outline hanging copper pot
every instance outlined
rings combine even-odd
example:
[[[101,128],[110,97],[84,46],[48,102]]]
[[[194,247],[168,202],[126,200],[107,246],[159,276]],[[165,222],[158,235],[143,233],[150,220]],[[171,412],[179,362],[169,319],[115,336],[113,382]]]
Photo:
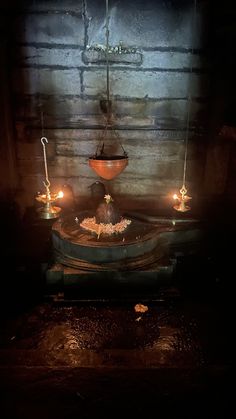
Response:
[[[102,155],[91,157],[89,159],[89,164],[92,169],[102,178],[108,180],[114,179],[116,177],[122,172],[128,164],[128,157],[125,153],[124,155],[120,155],[106,156]]]
[[[128,156],[121,144],[120,145],[123,151],[123,155],[116,155],[106,154],[104,147],[104,141],[99,155],[97,153],[99,146],[98,144],[97,150],[95,155],[89,158],[89,164],[92,169],[102,178],[108,180],[114,179],[116,177],[122,172],[128,164]],[[108,0],[106,0],[106,63],[106,67],[107,95],[106,99],[100,100],[100,106],[103,114],[105,115],[106,121],[104,132],[102,136],[103,141],[107,136],[109,130],[109,135],[113,135],[117,136],[115,130],[113,129],[114,125],[112,109],[112,102],[110,99],[110,91],[109,68],[109,29],[108,25],[109,21],[108,10]]]

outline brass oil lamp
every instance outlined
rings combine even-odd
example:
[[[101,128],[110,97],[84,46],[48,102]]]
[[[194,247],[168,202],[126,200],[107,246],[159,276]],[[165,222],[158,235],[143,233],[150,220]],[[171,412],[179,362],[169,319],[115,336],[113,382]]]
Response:
[[[185,148],[184,157],[183,176],[183,180],[181,189],[179,191],[181,195],[173,194],[173,198],[177,203],[172,207],[176,210],[180,212],[184,212],[188,211],[192,208],[186,203],[193,198],[187,195],[187,189],[185,185],[186,178],[187,160],[188,149],[189,131],[190,120],[191,102],[191,91],[189,90],[187,106],[187,121],[186,125]],[[195,34],[196,28],[197,3],[197,0],[193,0],[193,15],[192,17],[193,31]],[[193,43],[194,41],[194,37],[192,38],[191,55],[191,60],[189,80],[190,89],[192,83],[193,63],[193,59],[194,47]]]
[[[185,186],[186,185],[183,185],[179,192],[180,192],[180,196],[179,196],[176,194],[173,195],[173,199],[178,202],[174,205],[174,209],[180,212],[185,212],[190,210],[191,209],[190,206],[186,205],[187,202],[192,199],[191,197],[187,195],[187,190]]]
[[[45,143],[49,143],[46,137],[41,137],[41,141],[43,148],[44,161],[45,173],[45,181],[43,181],[43,183],[46,189],[46,193],[44,194],[40,194],[40,193],[36,196],[36,200],[44,204],[45,205],[37,209],[38,214],[39,218],[46,219],[51,219],[58,218],[60,214],[61,210],[61,208],[57,206],[53,205],[58,199],[63,198],[63,193],[64,192],[60,191],[57,193],[52,193],[50,190],[50,182],[48,176],[47,162],[46,151],[46,147]]]

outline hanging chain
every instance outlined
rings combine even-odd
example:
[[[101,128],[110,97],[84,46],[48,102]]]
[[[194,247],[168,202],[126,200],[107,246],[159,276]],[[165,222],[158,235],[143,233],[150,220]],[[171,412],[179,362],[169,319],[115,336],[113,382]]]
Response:
[[[106,138],[109,131],[113,132],[115,135],[117,139],[125,157],[128,155],[121,143],[119,137],[112,126],[113,123],[110,102],[110,77],[109,56],[109,34],[110,36],[109,27],[109,19],[110,21],[109,12],[109,0],[106,0],[106,15],[105,20],[106,48],[105,50],[106,54],[106,88],[107,104],[106,113],[107,111],[105,128],[103,134],[98,143],[95,155],[95,157],[97,157],[99,149],[100,149],[100,155],[104,154],[104,141],[102,144],[101,149],[100,147],[102,140],[102,139]]]
[[[183,186],[186,190],[185,186],[186,176],[187,156],[188,145],[189,135],[190,112],[191,104],[191,85],[192,81],[193,65],[193,51],[194,47],[193,47],[195,31],[196,18],[197,0],[194,0],[194,7],[192,19],[192,34],[191,57],[190,71],[189,82],[190,87],[189,88],[189,92],[187,106],[187,121],[186,125],[185,146],[184,162],[183,179]]]
[[[109,9],[108,0],[106,0],[106,22],[105,26],[106,30],[106,69],[107,87],[107,99],[108,103],[107,104],[109,110],[110,91],[109,71],[109,61],[108,57],[109,45]]]
[[[47,160],[46,151],[46,143],[48,143],[48,139],[45,137],[44,120],[44,116],[43,107],[40,89],[40,85],[39,66],[39,55],[37,55],[37,65],[38,63],[37,73],[38,97],[38,110],[40,113],[41,130],[41,134],[42,136],[40,140],[42,144],[43,148],[44,165],[45,171],[45,181],[43,181],[43,183],[45,187],[47,192],[47,196],[50,197],[50,189],[49,191],[50,186],[50,182],[48,176]]]
[[[45,135],[44,130],[44,113],[42,109],[41,110],[41,125],[42,137],[46,136]]]
[[[104,149],[104,142],[102,143],[102,140],[107,137],[107,132],[108,126],[110,122],[110,107],[109,103],[110,97],[110,84],[109,77],[110,79],[109,72],[109,61],[108,57],[109,45],[109,7],[108,0],[106,0],[106,8],[105,25],[106,47],[105,51],[106,63],[106,96],[107,100],[106,109],[107,114],[105,120],[106,118],[105,128],[102,135],[99,140],[96,150],[95,155],[96,158],[98,154],[98,152],[103,155]]]
[[[38,90],[37,95],[37,105],[38,111],[40,114],[41,132],[42,137],[46,136],[45,135],[44,126],[44,119],[43,104],[40,89],[40,82],[39,65],[39,54],[37,49],[37,67],[38,65],[37,72],[37,86]]]

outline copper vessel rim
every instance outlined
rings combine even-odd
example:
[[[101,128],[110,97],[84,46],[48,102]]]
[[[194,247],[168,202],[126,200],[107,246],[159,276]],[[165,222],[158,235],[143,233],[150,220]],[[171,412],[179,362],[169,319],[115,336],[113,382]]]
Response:
[[[102,161],[108,161],[123,160],[128,159],[128,157],[124,155],[118,155],[114,156],[94,156],[89,158],[89,160]]]

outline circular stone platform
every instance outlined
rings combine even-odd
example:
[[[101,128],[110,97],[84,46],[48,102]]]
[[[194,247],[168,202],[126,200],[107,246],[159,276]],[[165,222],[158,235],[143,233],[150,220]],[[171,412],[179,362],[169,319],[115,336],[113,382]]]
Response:
[[[163,257],[164,253],[163,239],[159,238],[159,232],[169,230],[170,226],[160,227],[135,219],[130,218],[131,222],[124,232],[116,234],[110,235],[101,234],[99,238],[94,234],[80,227],[81,221],[85,218],[95,216],[91,212],[85,211],[76,214],[66,216],[55,222],[52,228],[52,240],[55,251],[57,261],[66,265],[87,270],[112,270],[127,270],[131,269],[134,270],[151,264]]]

